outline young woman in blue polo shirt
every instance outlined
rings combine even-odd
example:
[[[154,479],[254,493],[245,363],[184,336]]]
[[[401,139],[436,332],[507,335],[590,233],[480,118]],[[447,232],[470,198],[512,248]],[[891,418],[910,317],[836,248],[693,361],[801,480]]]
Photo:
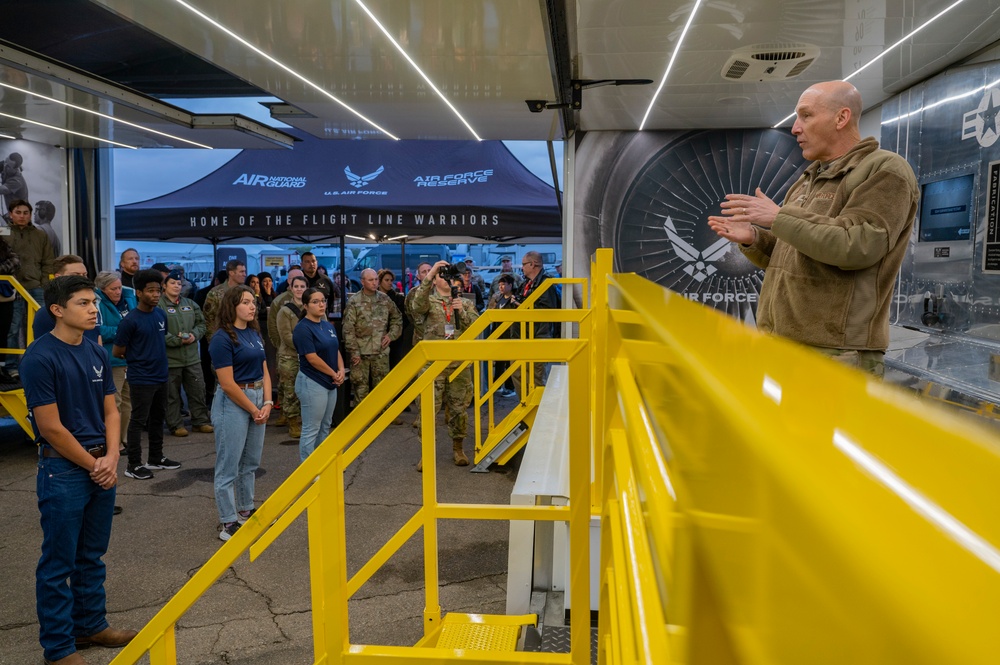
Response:
[[[254,490],[255,472],[259,465],[263,448],[265,428],[272,407],[270,379],[266,363],[264,342],[259,332],[255,295],[251,289],[241,285],[232,288],[223,296],[218,316],[219,326],[210,343],[209,349],[218,384],[212,405],[211,418],[215,429],[216,457],[214,485],[218,514],[222,526],[219,537],[227,542],[254,512]]]
[[[326,317],[327,298],[323,291],[310,287],[302,295],[304,315],[293,331],[294,346],[299,355],[299,369],[295,382],[295,391],[301,405],[302,430],[299,444],[301,461],[305,460],[330,431],[333,411],[337,400],[337,389],[345,380],[344,364],[336,332]]]

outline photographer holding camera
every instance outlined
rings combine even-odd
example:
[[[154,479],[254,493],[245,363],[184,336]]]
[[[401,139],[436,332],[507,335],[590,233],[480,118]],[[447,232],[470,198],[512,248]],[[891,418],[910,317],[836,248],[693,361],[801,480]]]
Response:
[[[451,265],[443,260],[436,263],[417,288],[412,303],[412,309],[415,315],[423,318],[424,326],[423,339],[429,341],[455,339],[479,317],[472,301],[461,296],[463,286],[462,273],[467,269],[464,264]],[[436,415],[443,403],[447,404],[446,417],[450,435],[453,441],[454,463],[458,466],[465,466],[470,463],[463,450],[464,440],[468,430],[468,408],[473,397],[472,368],[468,367],[452,381],[447,380],[460,363],[454,362],[434,380],[434,410]],[[416,470],[422,471],[422,460]]]

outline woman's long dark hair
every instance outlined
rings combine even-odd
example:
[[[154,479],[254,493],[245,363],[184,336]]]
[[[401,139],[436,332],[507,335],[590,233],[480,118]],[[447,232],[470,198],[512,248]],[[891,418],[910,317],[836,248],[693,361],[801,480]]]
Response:
[[[252,289],[244,285],[240,285],[230,288],[223,296],[221,302],[218,316],[219,320],[219,330],[224,330],[235,344],[239,342],[234,324],[236,317],[236,308],[240,303],[244,293],[250,294],[256,301],[256,297]],[[259,334],[259,327],[256,315],[247,323],[247,327],[253,330]]]

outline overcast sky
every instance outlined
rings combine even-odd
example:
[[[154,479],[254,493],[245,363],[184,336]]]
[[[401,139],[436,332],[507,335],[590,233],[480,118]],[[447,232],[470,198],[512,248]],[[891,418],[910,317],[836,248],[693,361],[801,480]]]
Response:
[[[158,197],[186,186],[217,169],[238,154],[240,150],[168,149],[145,149],[139,150],[115,149],[114,154],[114,197],[117,206]],[[200,99],[165,100],[192,112],[215,112],[238,113],[275,127],[289,127],[270,118],[268,111],[260,102],[277,100],[245,99],[204,100]],[[543,141],[507,141],[504,145],[531,171],[548,184],[553,184],[547,146]],[[555,143],[555,155],[562,189],[562,143]]]

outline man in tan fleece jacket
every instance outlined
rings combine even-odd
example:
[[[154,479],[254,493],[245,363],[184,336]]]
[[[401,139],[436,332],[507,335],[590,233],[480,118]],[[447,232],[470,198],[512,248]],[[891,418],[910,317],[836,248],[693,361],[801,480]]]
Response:
[[[709,217],[709,225],[718,235],[735,242],[750,261],[766,271],[757,311],[758,328],[802,343],[839,360],[881,377],[884,372],[883,355],[888,344],[890,304],[895,280],[905,254],[920,192],[911,166],[897,154],[880,149],[875,138],[861,139],[858,124],[863,104],[855,86],[840,80],[811,85],[800,97],[792,130],[806,159],[814,160],[778,206],[758,188],[754,195],[728,194],[721,206],[723,215]]]

